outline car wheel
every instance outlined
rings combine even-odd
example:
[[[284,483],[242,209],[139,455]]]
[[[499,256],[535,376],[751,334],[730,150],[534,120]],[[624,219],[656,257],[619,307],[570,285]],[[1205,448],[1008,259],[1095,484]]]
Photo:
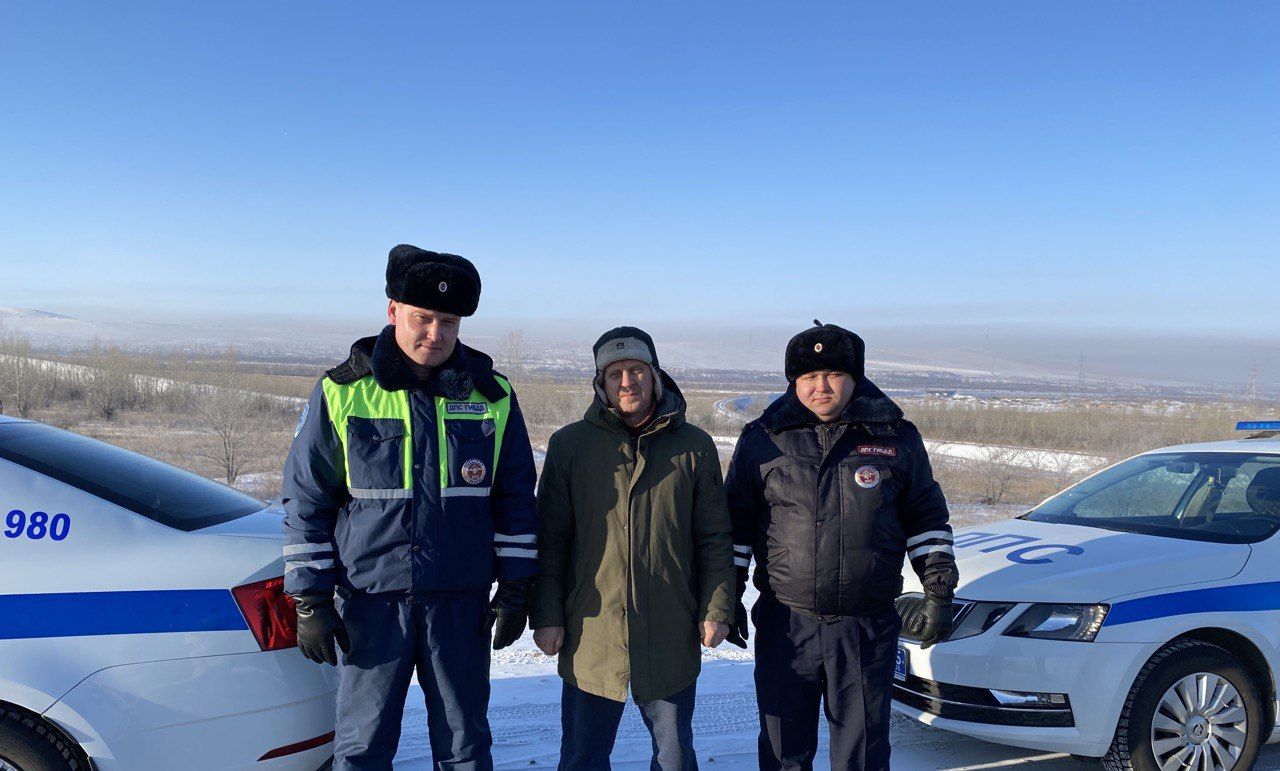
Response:
[[[0,771],[84,771],[89,767],[79,748],[72,744],[58,732],[32,714],[0,706]]]
[[[1225,649],[1202,641],[1180,640],[1155,653],[1138,674],[1123,707],[1112,744],[1102,762],[1108,771],[1245,771],[1251,768],[1260,749],[1264,710],[1258,688],[1243,665]]]

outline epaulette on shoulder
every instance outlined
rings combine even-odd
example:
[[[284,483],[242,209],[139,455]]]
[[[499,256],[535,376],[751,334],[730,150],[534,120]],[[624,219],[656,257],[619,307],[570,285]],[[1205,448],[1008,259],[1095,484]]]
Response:
[[[344,385],[352,383],[369,374],[369,371],[362,372],[350,359],[341,364],[326,371],[325,376],[335,383],[340,385]]]
[[[367,356],[363,356],[353,351],[347,360],[325,372],[325,376],[335,383],[341,385],[350,384],[372,373],[371,363]]]
[[[337,384],[344,385],[352,383],[372,373],[372,361],[371,354],[374,348],[376,337],[367,337],[356,341],[352,346],[348,358],[340,364],[326,371],[324,375]]]
[[[477,376],[473,373],[474,380],[473,385],[489,402],[495,403],[509,397],[508,391],[499,383],[498,378],[502,379],[513,393],[514,389],[511,385],[510,380],[495,370],[490,370],[489,374]]]
[[[871,422],[863,424],[864,428],[873,436],[880,437],[891,437],[897,435],[898,421],[890,423]]]

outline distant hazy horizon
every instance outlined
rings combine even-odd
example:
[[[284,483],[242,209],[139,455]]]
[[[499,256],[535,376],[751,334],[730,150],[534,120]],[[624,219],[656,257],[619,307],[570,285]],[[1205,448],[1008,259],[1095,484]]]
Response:
[[[884,324],[859,326],[835,315],[820,320],[845,325],[864,336],[872,365],[908,370],[918,368],[1067,380],[1079,376],[1118,382],[1199,384],[1244,389],[1254,368],[1259,388],[1265,393],[1280,393],[1280,343],[1268,336],[1157,334],[1120,329],[1108,334],[1064,328],[1033,328],[1016,324]],[[375,308],[364,314],[313,316],[265,311],[261,314],[226,314],[70,313],[70,308],[48,307],[34,310],[71,317],[67,319],[36,319],[13,308],[0,307],[0,329],[30,334],[38,348],[67,350],[85,347],[95,339],[128,347],[195,348],[215,349],[232,345],[247,352],[294,350],[314,358],[340,355],[355,338],[376,333],[386,321]],[[507,333],[518,329],[532,348],[589,363],[590,344],[606,328],[623,324],[639,325],[653,333],[664,361],[679,367],[780,372],[783,348],[791,335],[812,323],[811,319],[756,321],[679,319],[653,311],[589,319],[567,320],[495,318],[483,313],[463,321],[461,339],[496,356]]]

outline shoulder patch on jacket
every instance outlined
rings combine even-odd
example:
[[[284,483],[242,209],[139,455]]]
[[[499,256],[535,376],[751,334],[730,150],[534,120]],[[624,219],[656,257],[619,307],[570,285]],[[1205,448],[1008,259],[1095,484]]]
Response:
[[[296,439],[305,425],[309,412],[309,402],[303,405],[304,406],[296,425],[294,437]]]

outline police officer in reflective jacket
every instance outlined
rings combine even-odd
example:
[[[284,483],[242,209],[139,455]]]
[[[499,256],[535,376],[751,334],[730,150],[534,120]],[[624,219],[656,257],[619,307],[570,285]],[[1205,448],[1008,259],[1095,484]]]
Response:
[[[742,431],[728,475],[727,485],[738,574],[739,608],[730,641],[744,646],[749,631],[741,602],[751,558],[757,562],[754,579],[761,595],[751,612],[756,632],[756,686],[761,726],[757,751],[761,769],[811,769],[817,748],[819,703],[823,700],[830,731],[830,768],[879,770],[889,768],[890,689],[901,622],[893,604],[902,587],[901,573],[905,556],[921,579],[926,593],[919,625],[904,632],[927,647],[944,639],[950,630],[952,598],[957,579],[947,505],[932,472],[922,438],[897,405],[864,376],[864,343],[858,336],[837,326],[820,324],[793,337],[786,348],[785,367],[789,390]]]
[[[510,383],[493,370],[490,357],[457,341],[460,321],[477,309],[482,282],[471,261],[402,244],[390,251],[386,274],[388,324],[378,336],[357,340],[347,361],[325,373],[305,406],[283,475],[285,588],[297,605],[299,647],[306,658],[340,667],[334,769],[390,769],[399,739],[403,707],[414,669],[425,694],[431,750],[437,768],[490,769],[491,736],[487,720],[490,634],[495,651],[517,640],[526,626],[530,583],[537,570],[534,501],[535,468],[526,427]]]

